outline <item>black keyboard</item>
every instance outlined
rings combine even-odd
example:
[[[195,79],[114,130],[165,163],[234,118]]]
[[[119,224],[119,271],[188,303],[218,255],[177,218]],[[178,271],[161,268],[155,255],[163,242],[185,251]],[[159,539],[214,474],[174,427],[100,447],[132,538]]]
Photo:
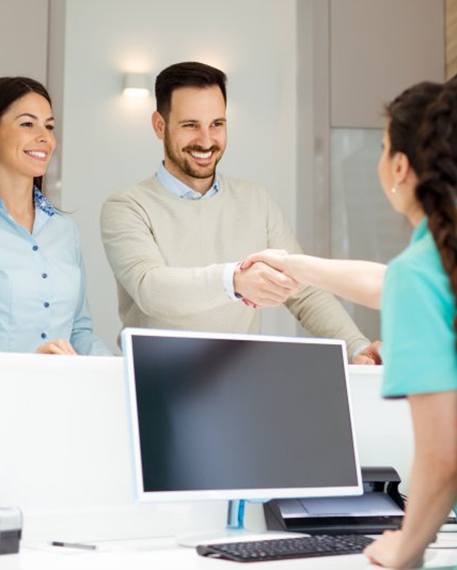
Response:
[[[373,539],[360,535],[315,535],[307,537],[301,537],[243,542],[237,542],[202,545],[197,546],[197,552],[202,556],[231,560],[241,562],[249,562],[295,558],[358,554],[362,552],[367,545],[371,543]]]

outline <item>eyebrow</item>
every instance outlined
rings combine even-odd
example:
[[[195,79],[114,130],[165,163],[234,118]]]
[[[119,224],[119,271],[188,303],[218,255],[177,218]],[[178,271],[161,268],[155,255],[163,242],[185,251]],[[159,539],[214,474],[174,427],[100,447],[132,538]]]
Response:
[[[38,120],[38,117],[30,113],[23,113],[19,115],[14,118],[17,119],[23,117],[29,117],[33,119]],[[45,120],[45,122],[52,121],[56,120],[55,119],[55,118],[51,116]]]
[[[178,124],[191,123],[198,123],[201,122],[195,119],[186,119],[178,122]],[[217,118],[210,122],[227,122],[227,119],[224,117],[220,117],[222,118]]]

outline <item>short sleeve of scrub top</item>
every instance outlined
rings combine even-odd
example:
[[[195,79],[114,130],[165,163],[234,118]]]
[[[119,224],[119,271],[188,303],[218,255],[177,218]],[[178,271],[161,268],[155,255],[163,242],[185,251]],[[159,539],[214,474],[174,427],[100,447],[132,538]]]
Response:
[[[453,321],[456,315],[455,299],[450,288],[449,279],[442,265],[438,251],[424,219],[414,231],[410,246],[388,265],[383,289],[381,318],[382,322],[382,330],[384,374],[382,393],[383,397],[404,397],[408,395],[457,390],[457,361],[456,332],[453,326]]]

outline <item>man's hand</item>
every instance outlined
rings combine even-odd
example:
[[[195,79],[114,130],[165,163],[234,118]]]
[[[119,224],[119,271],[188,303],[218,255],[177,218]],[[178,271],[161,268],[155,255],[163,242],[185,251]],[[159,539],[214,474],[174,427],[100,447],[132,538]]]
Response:
[[[354,357],[353,356],[351,364],[366,365],[378,365],[382,364],[382,361],[380,353],[381,341],[375,341],[371,343]]]
[[[36,349],[36,353],[44,354],[63,355],[75,355],[77,354],[71,344],[67,341],[63,339],[55,339],[44,344],[40,346]]]
[[[372,564],[398,569],[417,568],[422,566],[422,562],[423,552],[417,553],[411,558],[407,559],[403,542],[402,531],[385,531],[383,535],[365,549],[364,553]]]
[[[246,299],[248,304],[252,304],[259,308],[283,304],[290,296],[298,290],[299,284],[288,276],[276,270],[261,262],[256,262],[247,269],[236,268],[234,275],[234,291],[244,299]]]

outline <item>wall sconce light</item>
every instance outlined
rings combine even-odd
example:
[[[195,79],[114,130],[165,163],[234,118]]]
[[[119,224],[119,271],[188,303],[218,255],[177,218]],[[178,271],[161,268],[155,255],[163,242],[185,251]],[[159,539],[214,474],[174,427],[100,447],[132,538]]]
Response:
[[[125,73],[123,80],[123,94],[129,97],[144,98],[149,97],[151,90],[151,79],[149,75],[144,73]]]

